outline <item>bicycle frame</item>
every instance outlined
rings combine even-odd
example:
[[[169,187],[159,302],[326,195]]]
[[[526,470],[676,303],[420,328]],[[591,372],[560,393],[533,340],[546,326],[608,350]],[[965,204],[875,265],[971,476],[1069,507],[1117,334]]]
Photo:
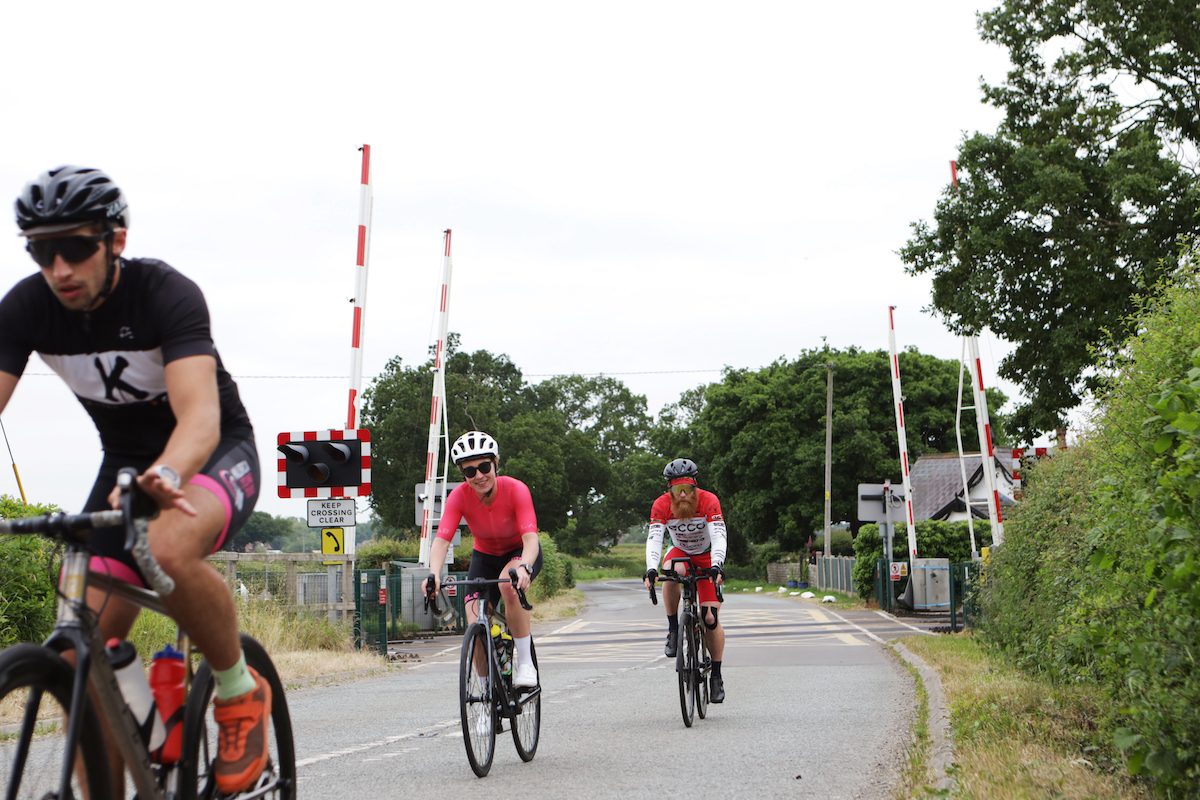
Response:
[[[157,779],[149,751],[139,736],[137,723],[122,694],[97,619],[86,603],[89,583],[106,586],[111,593],[170,618],[159,593],[128,584],[109,575],[89,571],[90,554],[76,534],[72,519],[102,519],[104,524],[122,524],[126,527],[127,549],[132,549],[152,583],[169,593],[175,587],[150,555],[146,540],[147,518],[134,516],[133,475],[126,476],[124,469],[117,482],[123,487],[122,510],[70,518],[62,514],[51,520],[41,533],[66,543],[58,585],[58,601],[55,627],[42,646],[61,654],[72,649],[75,654],[75,673],[65,732],[64,757],[59,796],[68,798],[87,689],[91,684],[100,709],[112,728],[120,752],[140,798],[144,800],[168,800]],[[22,723],[15,762],[22,765],[28,757],[28,748],[35,725],[39,697],[31,694]],[[178,650],[190,653],[186,635],[180,629],[177,635]],[[193,674],[189,657],[184,684],[190,690]],[[12,527],[22,533],[19,519]]]
[[[481,591],[470,602],[476,603],[476,621],[467,625],[467,634],[478,625],[484,630],[487,643],[487,653],[489,676],[489,685],[493,692],[493,699],[498,710],[504,718],[511,719],[519,713],[519,709],[542,692],[540,685],[524,691],[519,691],[511,686],[511,676],[502,676],[494,639],[491,634],[491,627],[496,611]],[[454,585],[470,587],[474,585],[483,586],[507,581],[503,579],[471,579],[464,581],[457,581]],[[522,603],[525,597],[521,596]]]

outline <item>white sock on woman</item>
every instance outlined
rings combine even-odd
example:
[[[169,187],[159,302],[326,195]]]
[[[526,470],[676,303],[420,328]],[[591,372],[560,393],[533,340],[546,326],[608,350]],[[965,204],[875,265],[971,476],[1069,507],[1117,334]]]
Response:
[[[521,637],[514,637],[515,650],[517,659],[517,664],[528,664],[532,665],[531,646],[531,635]]]

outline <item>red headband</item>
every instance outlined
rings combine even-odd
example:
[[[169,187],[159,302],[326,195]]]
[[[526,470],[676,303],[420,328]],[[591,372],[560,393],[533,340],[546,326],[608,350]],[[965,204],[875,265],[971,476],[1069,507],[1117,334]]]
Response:
[[[686,484],[695,486],[697,483],[695,479],[691,477],[681,477],[669,481],[669,487]]]

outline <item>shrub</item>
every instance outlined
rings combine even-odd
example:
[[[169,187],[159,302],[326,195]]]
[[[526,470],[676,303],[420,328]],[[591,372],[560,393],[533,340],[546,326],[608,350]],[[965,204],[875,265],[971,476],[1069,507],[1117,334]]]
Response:
[[[60,548],[53,541],[37,536],[12,536],[0,540],[0,648],[23,642],[40,642],[49,634],[55,620],[57,579],[60,563]],[[0,498],[0,517],[15,518],[40,515],[56,510],[55,506],[29,505],[3,494]]]
[[[1200,396],[1200,266],[1193,252],[1188,268],[1142,307],[1131,337],[1104,368],[1105,387],[1084,444],[1033,469],[1022,506],[1005,524],[1006,541],[986,567],[983,634],[990,644],[1009,653],[1027,670],[1047,672],[1054,680],[1095,681],[1109,694],[1112,717],[1101,721],[1109,741],[1127,753],[1130,772],[1153,775],[1159,793],[1180,797],[1200,795],[1200,670]]]
[[[354,554],[357,569],[380,569],[394,559],[419,557],[420,549],[419,539],[413,540],[401,540],[388,537],[371,540],[358,545]]]
[[[542,570],[531,586],[528,595],[530,603],[544,601],[575,585],[571,560],[559,552],[553,537],[544,535],[539,538],[543,560]]]

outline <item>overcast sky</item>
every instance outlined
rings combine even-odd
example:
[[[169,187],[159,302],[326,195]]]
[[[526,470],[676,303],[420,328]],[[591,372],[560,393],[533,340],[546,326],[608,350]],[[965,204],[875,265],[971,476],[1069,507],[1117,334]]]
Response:
[[[931,218],[964,132],[993,131],[1000,114],[980,103],[979,79],[1000,82],[1008,64],[1003,50],[978,40],[975,8],[958,0],[905,3],[871,1],[849,4],[780,2],[432,3],[24,3],[5,7],[1,29],[0,197],[7,205],[38,172],[68,162],[106,170],[127,193],[132,214],[127,255],[161,258],[195,280],[207,295],[217,345],[256,426],[266,488],[257,508],[273,514],[303,516],[304,502],[275,497],[275,434],[345,425],[361,144],[372,146],[374,197],[364,375],[375,376],[392,355],[420,364],[432,339],[444,228],[454,229],[450,330],[461,333],[463,349],[506,353],[532,383],[554,374],[602,372],[622,379],[656,413],[690,387],[719,379],[722,367],[757,368],[819,346],[887,348],[887,305],[896,305],[898,345],[957,360],[962,344],[927,313],[929,282],[904,275],[898,256],[914,220]],[[61,381],[35,356],[2,419],[29,499],[79,510],[101,460],[95,428]],[[16,236],[0,237],[0,285],[9,286],[36,269]],[[989,335],[982,340],[986,380],[996,386],[995,366],[1009,347]],[[0,468],[0,492],[18,494],[10,470]]]

